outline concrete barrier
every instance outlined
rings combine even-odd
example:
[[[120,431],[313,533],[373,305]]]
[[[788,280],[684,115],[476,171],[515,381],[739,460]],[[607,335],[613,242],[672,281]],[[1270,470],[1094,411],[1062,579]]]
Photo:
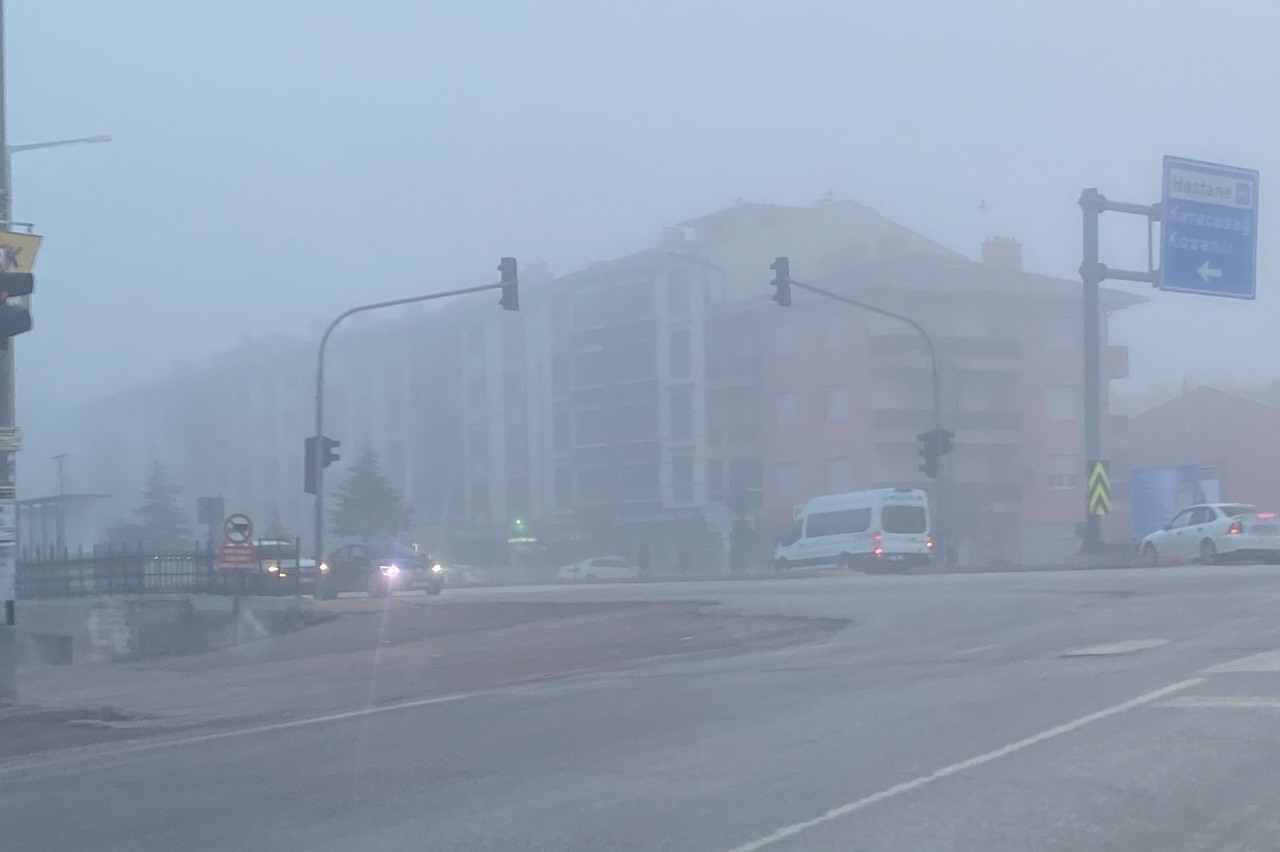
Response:
[[[260,596],[239,597],[192,594],[123,596],[25,600],[17,601],[17,634],[20,657],[28,664],[61,664],[123,660],[199,652],[300,628],[306,624],[309,616],[306,602],[298,597]]]

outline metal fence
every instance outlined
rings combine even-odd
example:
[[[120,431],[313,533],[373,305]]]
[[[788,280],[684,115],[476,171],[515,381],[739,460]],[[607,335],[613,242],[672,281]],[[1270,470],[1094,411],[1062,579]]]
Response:
[[[223,571],[218,569],[215,551],[205,549],[151,551],[140,546],[136,549],[108,547],[94,548],[93,552],[46,550],[20,552],[16,568],[16,597],[21,600],[127,594],[190,593],[224,595],[247,594],[298,594],[300,587],[300,573],[294,570],[283,580],[265,569],[271,558],[261,556],[257,571]]]

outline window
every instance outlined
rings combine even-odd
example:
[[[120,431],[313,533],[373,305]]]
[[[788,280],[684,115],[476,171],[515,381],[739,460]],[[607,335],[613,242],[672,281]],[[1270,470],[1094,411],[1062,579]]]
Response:
[[[1049,455],[1046,466],[1047,476],[1047,484],[1049,488],[1059,490],[1073,489],[1079,486],[1079,457],[1075,455]]]
[[[924,533],[927,528],[927,520],[925,508],[918,506],[888,505],[881,507],[881,525],[884,532],[894,534],[915,534]]]
[[[799,490],[799,471],[798,464],[794,462],[782,462],[775,465],[775,473],[777,495],[784,498],[797,497]]]
[[[723,496],[724,490],[724,468],[722,460],[710,460],[708,463],[708,488],[710,496],[715,497]]]
[[[793,544],[799,540],[802,534],[803,528],[803,520],[797,519],[789,525],[780,538],[779,543],[783,545],[788,545]]]
[[[1051,314],[1044,317],[1044,341],[1046,348],[1056,350],[1075,350],[1077,341],[1081,335],[1081,330],[1071,317]]]
[[[615,381],[634,381],[657,378],[657,364],[654,338],[650,334],[643,337],[633,338],[615,343],[613,351],[614,368],[613,377]]]
[[[554,414],[553,439],[553,446],[556,451],[564,451],[569,449],[571,442],[570,418],[567,412],[561,411]]]
[[[693,424],[692,401],[692,388],[688,386],[670,388],[671,439],[678,441],[688,440],[692,438]]]
[[[612,498],[612,491],[609,472],[609,468],[601,465],[582,465],[577,472],[577,497],[580,502],[591,504],[595,504],[607,501]]]
[[[689,315],[691,308],[691,294],[689,280],[689,271],[685,268],[676,268],[669,272],[667,278],[667,300],[668,316],[673,317],[684,317]]]
[[[576,353],[574,360],[574,387],[581,388],[602,386],[608,382],[608,363],[603,349]]]
[[[860,508],[813,514],[807,518],[805,536],[811,538],[865,532],[869,530],[871,522],[871,508]]]
[[[669,340],[669,373],[672,378],[683,379],[690,377],[692,367],[691,340],[691,333],[689,329],[679,329],[671,332]]]
[[[1168,524],[1168,528],[1173,529],[1188,526],[1191,520],[1193,510],[1187,509],[1175,516]]]
[[[621,467],[621,495],[623,500],[635,500],[639,501],[650,500],[654,501],[658,499],[659,472],[657,464],[628,464]]]
[[[847,458],[829,460],[827,467],[827,485],[828,493],[841,493],[853,490],[853,467],[852,460]]]
[[[826,420],[831,421],[841,421],[849,419],[851,415],[851,400],[850,393],[847,387],[833,387],[826,390]]]
[[[843,348],[849,346],[849,319],[847,314],[828,314],[823,319],[823,336],[825,346],[829,348]]]
[[[575,433],[577,445],[582,446],[602,444],[607,443],[607,423],[604,410],[592,408],[590,409],[581,409],[575,412]]]
[[[1200,507],[1192,510],[1190,518],[1189,525],[1193,526],[1208,523],[1213,520],[1216,514],[1213,509],[1206,507]]]
[[[782,355],[789,355],[794,353],[796,349],[796,334],[794,324],[786,322],[775,328],[774,335],[774,347],[777,354]]]
[[[488,433],[482,429],[476,429],[471,431],[468,443],[468,449],[472,457],[478,459],[483,459],[488,457]]]
[[[572,508],[573,502],[573,469],[568,467],[558,467],[555,471],[555,503],[557,508],[564,509]]]
[[[693,457],[688,455],[680,455],[671,457],[672,488],[673,502],[680,504],[693,503]]]
[[[1045,415],[1047,419],[1060,421],[1076,419],[1077,415],[1077,399],[1075,386],[1049,386],[1046,391]]]
[[[651,398],[617,403],[611,410],[614,424],[612,436],[617,441],[652,441],[658,439],[658,412]]]
[[[777,422],[777,426],[787,426],[794,425],[798,420],[798,396],[794,393],[781,393],[776,395],[775,402]]]
[[[490,503],[487,483],[483,481],[478,481],[473,483],[471,491],[472,513],[476,516],[487,516],[490,509]]]
[[[468,394],[470,405],[474,407],[481,407],[485,404],[486,398],[486,389],[483,375],[472,376],[469,383]]]

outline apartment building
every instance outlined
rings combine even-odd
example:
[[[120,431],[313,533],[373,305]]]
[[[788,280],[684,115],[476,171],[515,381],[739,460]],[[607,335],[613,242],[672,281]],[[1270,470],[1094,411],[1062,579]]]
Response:
[[[774,526],[788,521],[796,504],[815,494],[854,489],[900,486],[929,488],[958,559],[968,563],[1060,558],[1079,548],[1073,528],[1083,515],[1081,303],[1079,283],[1023,272],[1018,244],[1005,239],[987,242],[981,262],[910,253],[849,267],[823,278],[822,286],[917,320],[930,334],[938,351],[943,425],[955,431],[955,448],[938,483],[929,483],[919,471],[918,434],[934,425],[928,362],[920,336],[900,321],[799,292],[792,308],[773,322],[772,349],[762,383],[766,410],[764,519]],[[1108,344],[1103,359],[1105,380],[1127,377],[1127,349]],[[1110,290],[1103,293],[1104,314],[1145,301],[1142,297]]]

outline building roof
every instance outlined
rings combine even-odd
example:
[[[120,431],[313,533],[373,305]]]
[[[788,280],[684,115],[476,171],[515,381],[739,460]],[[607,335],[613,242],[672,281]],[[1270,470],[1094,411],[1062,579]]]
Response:
[[[898,256],[870,261],[831,274],[813,283],[835,290],[902,288],[935,289],[943,287],[969,291],[1038,296],[1053,299],[1075,299],[1081,295],[1081,282],[1028,272],[964,258],[912,252]],[[1126,291],[1105,288],[1100,292],[1103,309],[1115,310],[1148,302],[1148,297]]]
[[[1251,409],[1262,415],[1272,417],[1280,415],[1280,407],[1234,391],[1206,385],[1200,385],[1183,391],[1177,396],[1133,416],[1134,422],[1152,417],[1161,418],[1168,417],[1186,409],[1198,406],[1220,410],[1226,407],[1230,407],[1236,410]]]

